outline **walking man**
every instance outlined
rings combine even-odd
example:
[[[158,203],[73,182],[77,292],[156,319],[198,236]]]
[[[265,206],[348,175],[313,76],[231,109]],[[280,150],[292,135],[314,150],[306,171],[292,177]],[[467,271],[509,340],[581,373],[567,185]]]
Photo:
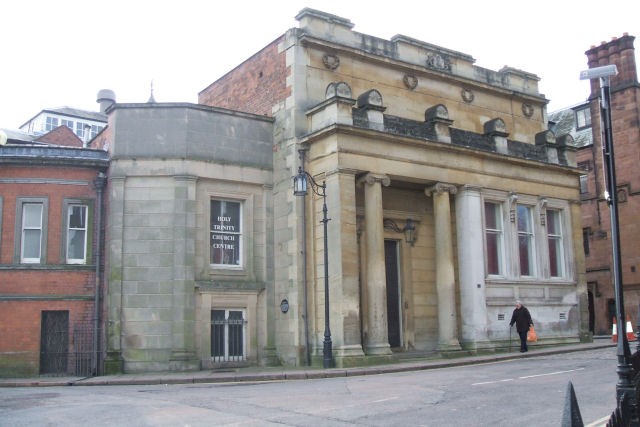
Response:
[[[510,323],[511,328],[515,322],[516,328],[520,338],[520,352],[528,352],[527,343],[527,334],[529,330],[530,325],[534,325],[530,314],[526,307],[522,305],[521,301],[517,300],[516,303],[516,308],[514,309]]]

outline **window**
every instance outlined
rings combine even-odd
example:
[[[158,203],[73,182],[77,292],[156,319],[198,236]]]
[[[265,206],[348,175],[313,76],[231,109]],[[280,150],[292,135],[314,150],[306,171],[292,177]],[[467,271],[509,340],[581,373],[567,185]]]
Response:
[[[43,206],[41,203],[24,203],[22,206],[22,213],[21,253],[20,259],[21,263],[40,263],[41,255],[41,246],[43,226],[42,220]]]
[[[240,202],[221,200],[211,200],[210,225],[211,243],[210,263],[215,266],[229,268],[238,268],[242,267],[242,211]]]
[[[498,275],[503,274],[502,249],[503,245],[502,212],[501,205],[491,202],[485,202],[485,232],[487,259],[487,273],[491,275]]]
[[[563,232],[562,228],[561,213],[556,210],[550,210],[549,208],[546,212],[547,218],[547,235],[549,255],[549,269],[551,277],[562,277],[564,270]]]
[[[214,362],[239,361],[246,360],[246,352],[245,333],[246,326],[245,311],[236,309],[215,309],[211,311],[211,357]]]
[[[67,211],[67,231],[66,262],[69,264],[86,264],[87,242],[87,216],[88,208],[84,205],[69,205]]]
[[[532,224],[532,211],[531,207],[521,205],[517,205],[517,223],[518,245],[520,272],[520,276],[532,276],[535,274],[534,265],[534,236]]]
[[[590,109],[588,106],[587,108],[583,108],[578,110],[577,109],[575,113],[576,117],[576,128],[579,129],[589,127],[591,126],[591,118]]]
[[[52,117],[46,117],[45,131],[47,131],[47,132],[57,128],[58,126],[58,118]]]
[[[81,139],[85,138],[84,137],[84,128],[85,124],[79,121],[77,122],[76,123],[76,130],[75,132],[77,136]]]
[[[74,122],[70,120],[61,119],[61,125],[64,126],[66,126],[73,131],[74,127]]]
[[[580,193],[583,194],[588,193],[588,175],[581,175],[579,179],[580,185]]]
[[[95,125],[91,125],[91,130],[90,139],[94,138],[103,128],[102,126]]]
[[[589,256],[590,254],[589,241],[589,237],[591,233],[591,230],[588,226],[587,228],[583,228],[583,244],[585,256]]]

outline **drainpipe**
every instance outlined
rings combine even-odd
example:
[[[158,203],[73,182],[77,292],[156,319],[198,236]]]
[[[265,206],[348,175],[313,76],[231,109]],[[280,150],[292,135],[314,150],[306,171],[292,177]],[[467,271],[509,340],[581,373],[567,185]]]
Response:
[[[93,354],[92,361],[92,372],[94,376],[98,376],[99,342],[99,324],[100,314],[99,316],[101,282],[100,278],[101,266],[101,252],[102,242],[101,238],[102,234],[101,232],[103,192],[106,182],[106,176],[103,172],[99,172],[97,176],[93,181],[97,194],[96,219],[96,246],[95,279],[94,308]]]

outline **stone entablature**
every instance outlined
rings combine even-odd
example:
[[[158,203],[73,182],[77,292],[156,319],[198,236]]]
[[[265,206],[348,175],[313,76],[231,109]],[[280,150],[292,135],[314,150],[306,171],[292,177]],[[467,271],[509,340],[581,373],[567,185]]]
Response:
[[[361,50],[367,53],[420,67],[438,73],[444,73],[454,76],[503,89],[514,91],[544,100],[544,96],[538,93],[538,85],[539,77],[532,73],[505,66],[497,72],[480,67],[474,66],[475,59],[470,55],[438,46],[402,35],[397,35],[387,40],[352,31],[354,25],[350,20],[305,7],[295,18],[300,22],[298,31],[300,39],[311,41],[315,39],[322,42],[328,42],[345,48]],[[340,55],[332,51],[332,56],[339,59]],[[339,68],[337,64],[334,69]]]
[[[455,128],[445,105],[439,104],[425,110],[425,122],[384,114],[385,109],[381,93],[374,89],[368,91],[359,96],[357,101],[351,97],[351,88],[344,82],[330,84],[326,91],[328,98],[323,102],[307,111],[310,134],[333,125],[345,125],[374,130],[396,135],[407,136],[431,141],[449,143],[454,145],[516,157],[524,159],[575,167],[575,150],[568,134],[557,137],[550,131],[539,132],[535,137],[535,145],[508,139],[509,133],[503,120],[498,117],[483,123],[484,134]],[[342,88],[339,96],[336,87]]]

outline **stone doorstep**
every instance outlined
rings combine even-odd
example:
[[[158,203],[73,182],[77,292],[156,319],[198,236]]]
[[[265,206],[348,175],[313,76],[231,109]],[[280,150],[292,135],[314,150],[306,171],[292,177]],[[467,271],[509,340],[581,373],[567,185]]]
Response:
[[[616,346],[611,341],[560,347],[533,348],[529,353],[499,353],[449,359],[427,359],[420,361],[415,360],[389,364],[364,367],[321,369],[280,369],[262,371],[253,367],[250,372],[244,372],[240,370],[233,372],[200,371],[196,372],[172,373],[163,372],[155,374],[123,374],[119,375],[87,378],[69,377],[62,377],[55,379],[40,379],[36,378],[18,379],[0,379],[0,387],[32,387],[65,386],[126,385],[147,385],[203,383],[249,382],[296,380],[330,378],[403,372],[461,366],[491,362],[583,351]]]

